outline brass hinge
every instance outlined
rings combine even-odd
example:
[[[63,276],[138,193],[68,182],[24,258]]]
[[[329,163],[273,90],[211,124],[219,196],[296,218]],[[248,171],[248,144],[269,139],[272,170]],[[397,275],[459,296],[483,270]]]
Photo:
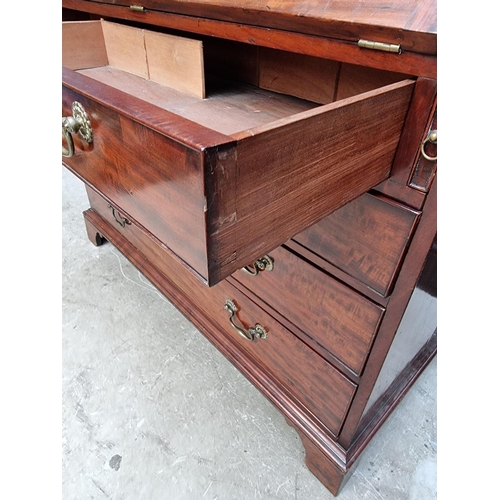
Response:
[[[134,11],[140,12],[144,12],[144,7],[139,5],[130,5],[130,9]]]
[[[394,53],[401,53],[401,46],[399,45],[380,42],[366,40],[360,39],[358,42],[358,46],[362,48],[366,48],[375,50],[379,50]]]

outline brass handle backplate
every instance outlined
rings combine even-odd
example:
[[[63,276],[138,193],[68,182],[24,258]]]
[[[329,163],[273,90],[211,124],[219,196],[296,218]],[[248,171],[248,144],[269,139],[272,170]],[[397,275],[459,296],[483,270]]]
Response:
[[[243,267],[242,270],[251,275],[256,276],[260,272],[267,271],[271,272],[274,268],[274,261],[268,255],[264,255],[264,256],[258,259],[251,265]]]
[[[240,336],[249,341],[254,341],[255,338],[266,339],[268,335],[267,331],[261,326],[262,325],[257,324],[253,327],[251,327],[247,330],[237,325],[234,320],[236,317],[237,307],[231,299],[227,299],[225,303],[224,309],[229,312],[229,320],[231,325]]]
[[[427,143],[437,144],[437,130],[430,130],[426,138],[422,143],[421,148],[421,153],[423,157],[429,161],[437,161],[437,155],[433,157],[428,155],[425,150],[425,148]]]
[[[67,148],[63,146],[62,149],[62,156],[67,157],[72,157],[74,154],[74,144],[72,134],[78,133],[87,143],[91,143],[93,139],[93,133],[90,120],[82,105],[76,101],[72,103],[72,116],[62,117],[62,131],[67,143]]]

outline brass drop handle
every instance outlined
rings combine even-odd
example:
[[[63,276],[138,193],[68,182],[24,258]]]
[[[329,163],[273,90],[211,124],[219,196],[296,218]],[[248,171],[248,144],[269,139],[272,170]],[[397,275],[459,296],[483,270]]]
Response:
[[[130,225],[131,223],[127,218],[120,216],[120,215],[114,207],[110,204],[108,204],[108,208],[110,209],[115,220],[123,229],[127,224]]]
[[[255,338],[266,339],[268,335],[267,331],[261,326],[262,325],[257,324],[253,327],[251,327],[247,330],[237,325],[234,320],[236,316],[237,308],[233,301],[231,299],[227,299],[225,303],[224,309],[229,312],[229,320],[231,325],[240,336],[249,341],[254,341]]]
[[[254,276],[258,275],[259,272],[267,271],[271,272],[274,268],[274,262],[268,255],[264,255],[264,256],[258,259],[251,265],[246,266],[241,269],[245,272]]]
[[[422,143],[421,148],[421,153],[423,157],[429,161],[437,161],[437,155],[433,157],[429,156],[425,151],[425,147],[427,143],[437,144],[437,130],[430,130],[426,138]]]
[[[62,145],[62,156],[67,157],[72,157],[74,154],[74,144],[72,134],[78,133],[87,143],[91,143],[93,139],[93,133],[90,120],[82,105],[76,101],[72,103],[72,116],[62,117],[62,131],[67,143],[67,148]]]

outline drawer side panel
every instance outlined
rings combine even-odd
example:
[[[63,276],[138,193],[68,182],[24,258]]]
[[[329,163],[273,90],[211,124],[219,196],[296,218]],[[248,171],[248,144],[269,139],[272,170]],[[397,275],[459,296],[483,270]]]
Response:
[[[238,172],[236,224],[226,225],[213,235],[209,248],[209,269],[225,277],[283,243],[303,230],[378,184],[389,176],[415,83],[407,80],[375,91],[296,115],[292,119],[275,122],[271,126],[252,130],[238,136],[237,152]]]

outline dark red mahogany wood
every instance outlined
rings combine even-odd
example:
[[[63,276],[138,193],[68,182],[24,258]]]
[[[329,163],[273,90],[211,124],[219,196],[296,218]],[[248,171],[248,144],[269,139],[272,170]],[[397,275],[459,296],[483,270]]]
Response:
[[[122,227],[116,223],[106,201],[92,190],[88,189],[89,199],[93,211],[114,227],[115,231],[104,231],[106,238],[113,242],[113,234],[117,231],[133,244],[137,251],[156,267],[156,272],[168,277],[183,292],[190,307],[203,311],[208,320],[213,323],[222,341],[225,337],[241,351],[240,357],[250,357],[261,372],[266,371],[282,386],[282,390],[312,410],[315,416],[333,435],[337,435],[339,431],[354,393],[356,386],[317,355],[308,347],[287,331],[276,321],[259,308],[242,293],[225,281],[211,288],[207,287],[173,259],[170,253],[162,248],[154,237],[142,231],[133,224]],[[239,309],[237,316],[242,325],[248,328],[256,322],[262,325],[268,332],[268,339],[249,342],[238,335],[230,325],[228,314],[224,307],[227,298],[233,300]]]
[[[268,254],[274,262],[274,269],[270,272],[261,272],[255,277],[241,270],[234,274],[234,278],[256,294],[269,305],[304,331],[313,340],[312,345],[317,344],[337,356],[341,356],[340,360],[358,376],[361,372],[373,340],[384,312],[383,308],[379,307],[342,284],[283,248],[279,248]],[[318,296],[323,297],[320,304],[317,300]]]
[[[403,50],[398,56],[384,52],[360,48],[356,42],[362,36],[350,34],[355,39],[346,41],[331,28],[326,37],[298,32],[293,29],[274,30],[254,24],[246,24],[229,20],[205,18],[197,14],[192,16],[164,11],[150,10],[135,12],[128,7],[106,3],[99,4],[86,0],[63,0],[63,6],[71,9],[88,12],[98,16],[121,19],[137,23],[144,23],[182,31],[229,39],[255,45],[312,55],[319,57],[330,59],[408,74],[436,78],[437,68],[435,55]],[[431,47],[435,45],[436,37],[430,26]],[[380,40],[385,30],[380,30],[374,41],[388,41],[388,39]]]
[[[404,50],[435,55],[437,48],[436,0],[394,0],[390,1],[376,0],[360,3],[347,0],[324,1],[316,4],[305,0],[268,0],[264,1],[246,0],[220,0],[212,2],[201,0],[142,0],[140,4],[148,10],[167,12],[244,24],[317,35],[323,37],[334,36],[344,40],[357,41],[361,38],[402,45]],[[93,0],[101,3],[129,6],[129,2],[122,0]]]
[[[360,454],[436,352],[436,319],[414,304],[436,294],[435,258],[437,188],[436,163],[422,157],[420,148],[430,129],[437,129],[436,91],[436,1],[432,0],[306,2],[302,1],[198,0],[143,0],[144,12],[134,12],[124,0],[62,0],[64,19],[103,18],[202,40],[213,52],[221,43],[239,57],[221,71],[220,75],[253,73],[249,83],[258,83],[251,58],[263,47],[298,54],[337,61],[354,74],[399,73],[416,77],[318,107],[257,127],[242,127],[238,133],[222,134],[82,74],[63,68],[63,116],[69,114],[72,101],[80,101],[90,114],[95,140],[90,146],[75,135],[76,154],[64,164],[86,183],[91,208],[83,214],[88,237],[97,247],[108,239],[185,314],[283,414],[297,431],[305,448],[307,466],[335,496],[349,477]],[[232,328],[224,303],[229,298],[237,304],[236,320],[245,330],[259,322],[268,331],[268,339],[245,340]],[[269,251],[276,267],[252,277],[239,270]],[[359,48],[358,39],[402,45],[400,54]],[[405,315],[412,318],[417,332],[404,331]],[[208,66],[218,63],[207,51]]]
[[[293,115],[271,123],[226,136],[119,90],[63,67],[63,116],[70,115],[72,101],[80,102],[90,116],[94,129],[94,140],[90,145],[76,135],[76,155],[64,161],[68,167],[136,222],[154,234],[205,281],[212,286],[265,252],[274,249],[294,235],[379,183],[389,175],[415,83],[407,80]]]
[[[386,198],[365,194],[343,207],[313,226],[292,239],[356,279],[362,282],[383,296],[388,296],[416,226],[420,213]]]

